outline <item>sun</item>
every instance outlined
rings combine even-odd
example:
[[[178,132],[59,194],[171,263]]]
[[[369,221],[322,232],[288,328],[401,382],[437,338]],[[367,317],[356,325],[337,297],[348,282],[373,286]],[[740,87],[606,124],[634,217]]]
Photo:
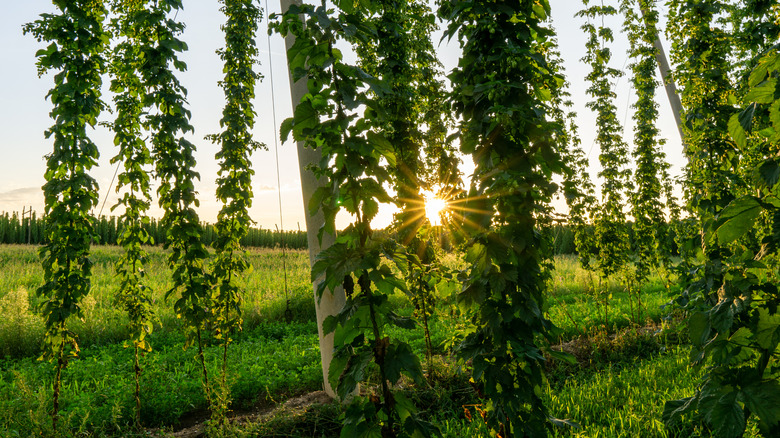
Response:
[[[433,226],[437,226],[441,225],[441,213],[448,208],[448,204],[446,200],[438,197],[432,192],[427,192],[424,194],[425,202],[425,213],[428,220]]]

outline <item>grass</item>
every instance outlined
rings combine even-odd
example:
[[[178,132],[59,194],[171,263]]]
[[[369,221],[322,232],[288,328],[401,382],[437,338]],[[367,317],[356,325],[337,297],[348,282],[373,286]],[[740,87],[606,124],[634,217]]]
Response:
[[[580,366],[551,366],[546,399],[552,414],[573,419],[584,427],[573,436],[636,436],[665,436],[658,409],[664,401],[691,394],[697,375],[688,368],[684,348],[650,334],[631,331],[636,314],[628,299],[633,295],[617,281],[607,286],[612,294],[609,326],[604,327],[598,296],[592,293],[592,282],[573,257],[557,256],[549,287],[551,294],[546,313],[559,328],[559,341],[582,345]],[[289,397],[321,389],[320,359],[306,252],[288,251],[286,292],[280,251],[255,249],[248,254],[255,269],[245,278],[244,325],[230,349],[232,408],[237,412],[273,407]],[[121,250],[114,247],[97,247],[94,251],[93,291],[84,303],[85,319],[71,324],[83,347],[79,359],[71,362],[63,373],[62,416],[72,436],[128,436],[134,403],[131,349],[123,347],[127,318],[112,300],[118,286],[112,268]],[[34,291],[43,280],[34,247],[0,245],[0,336],[0,437],[48,435],[53,366],[36,360],[44,327],[33,311],[37,298]],[[170,285],[164,251],[151,247],[147,272],[159,321],[150,338],[154,351],[142,358],[142,422],[148,427],[174,428],[207,418],[206,406],[194,349],[185,350],[181,327],[164,296]],[[449,346],[457,343],[459,332],[467,327],[467,318],[457,313],[450,297],[441,296],[430,328],[437,355],[435,380],[430,388],[420,388],[411,395],[430,410],[426,415],[442,428],[445,437],[484,436],[486,432],[473,405],[479,404],[459,365],[448,357]],[[338,436],[340,407],[326,404],[294,415],[281,415],[239,428],[239,434],[250,436]],[[641,289],[646,318],[657,323],[663,315],[659,305],[670,301],[664,280],[655,276]],[[411,331],[389,328],[388,335],[406,341],[423,357],[424,342],[422,330]],[[216,375],[220,356],[217,345],[205,349],[210,375]],[[410,314],[414,308],[401,296],[392,300],[399,313]],[[458,260],[449,256],[447,263],[456,267]],[[609,333],[624,332],[616,338]]]
[[[285,263],[287,270],[287,288],[285,285],[280,250],[254,249],[248,251],[248,257],[254,268],[244,279],[246,291],[243,304],[244,328],[250,328],[263,321],[284,321],[288,298],[293,319],[301,321],[314,320],[313,290],[309,281],[308,255],[302,251],[287,251]],[[21,245],[0,245],[0,315],[12,315],[11,319],[0,320],[0,357],[24,357],[39,354],[44,324],[32,311],[39,301],[34,291],[44,282],[35,248]],[[70,328],[78,335],[81,346],[106,345],[124,341],[128,336],[126,312],[113,303],[118,289],[114,267],[123,249],[116,247],[99,246],[93,249],[92,290],[82,304],[85,319],[70,321]],[[173,314],[172,299],[165,301],[165,295],[172,285],[166,262],[166,254],[160,247],[149,248],[146,282],[153,292],[152,297],[158,322],[155,330],[163,333],[180,331],[180,323]]]
[[[582,428],[574,436],[647,437],[666,437],[667,433],[660,419],[665,401],[679,399],[693,392],[699,374],[689,366],[688,348],[678,346],[652,359],[636,364],[614,363],[596,373],[581,373],[563,381],[548,390],[545,397],[551,413],[559,418],[569,418],[579,423]],[[557,436],[567,436],[562,433]]]
[[[687,346],[674,345],[665,350],[634,361],[626,355],[623,360],[602,363],[597,369],[586,369],[564,375],[552,375],[543,396],[551,415],[576,422],[579,427],[555,429],[554,437],[679,437],[708,436],[707,431],[698,426],[670,435],[660,420],[664,402],[689,395],[694,391],[699,373],[689,366]],[[422,406],[429,418],[441,428],[444,437],[453,438],[489,436],[489,432],[478,414],[480,400],[476,399],[464,375],[458,373],[456,367],[451,364],[439,369],[442,373],[431,388],[418,390],[413,396],[418,406]],[[331,405],[311,409],[296,416],[283,416],[246,427],[250,436],[265,437],[299,436],[338,437],[338,410]],[[754,425],[745,436],[757,436]]]
[[[576,373],[566,378],[552,381],[543,396],[550,413],[554,417],[570,420],[577,423],[577,427],[556,428],[553,437],[668,437],[667,433],[660,419],[664,401],[686,396],[694,389],[697,373],[688,366],[687,349],[683,347],[676,347],[665,353],[629,364],[619,363],[608,364],[597,372],[587,371]],[[474,408],[469,406],[471,420],[465,417],[445,419],[441,424],[447,437],[487,436],[488,431]]]
[[[670,294],[674,289],[667,285],[675,280],[656,274],[650,276],[641,287],[627,286],[626,281],[620,277],[611,279],[600,286],[597,274],[583,270],[579,265],[577,257],[573,255],[562,255],[555,258],[555,268],[548,283],[549,296],[547,313],[549,318],[561,329],[561,342],[582,335],[588,335],[594,330],[607,330],[612,332],[636,324],[645,325],[648,321],[659,322],[664,314],[661,306],[670,301]],[[605,328],[603,298],[606,293],[611,297],[608,312],[608,327]],[[641,299],[641,309],[637,304],[637,292]]]

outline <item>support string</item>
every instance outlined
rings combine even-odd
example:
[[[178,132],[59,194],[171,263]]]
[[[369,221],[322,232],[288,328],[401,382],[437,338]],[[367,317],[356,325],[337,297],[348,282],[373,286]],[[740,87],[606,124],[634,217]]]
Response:
[[[284,289],[286,304],[285,317],[289,322],[292,318],[292,313],[290,307],[290,300],[288,294],[288,287],[286,263],[286,244],[284,236],[283,215],[281,190],[279,156],[279,144],[275,104],[275,93],[273,67],[271,48],[270,33],[267,33],[267,42],[269,65],[269,76],[271,88],[271,93],[272,115],[274,134],[274,144],[276,167],[277,185],[280,225],[276,230],[279,231],[282,253],[282,261],[284,276]],[[268,16],[269,15],[268,0],[265,0],[265,16],[267,28],[270,28]]]

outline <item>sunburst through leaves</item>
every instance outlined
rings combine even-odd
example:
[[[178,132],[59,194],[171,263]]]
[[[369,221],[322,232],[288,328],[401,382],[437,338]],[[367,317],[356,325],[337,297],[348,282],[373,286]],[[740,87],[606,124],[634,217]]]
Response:
[[[442,221],[441,220],[442,214],[444,214],[448,208],[448,204],[447,200],[442,198],[432,191],[422,193],[425,200],[425,213],[426,217],[432,226],[440,226]]]

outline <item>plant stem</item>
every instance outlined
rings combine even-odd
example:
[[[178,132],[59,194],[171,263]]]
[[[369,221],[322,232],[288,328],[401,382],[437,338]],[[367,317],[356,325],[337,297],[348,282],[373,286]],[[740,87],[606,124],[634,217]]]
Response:
[[[141,369],[139,363],[139,359],[138,346],[136,345],[134,349],[134,360],[135,382],[135,393],[136,411],[135,416],[136,428],[140,430],[141,426],[141,412],[140,389],[140,379]]]
[[[56,435],[59,407],[59,400],[61,381],[61,372],[66,363],[63,357],[65,344],[66,343],[67,335],[63,327],[62,340],[58,356],[53,391],[53,402],[52,423],[53,431]]]
[[[432,361],[433,351],[431,338],[429,328],[426,302],[429,291],[428,291],[421,285],[420,289],[421,307],[423,319],[424,330],[426,345],[426,358],[428,370],[428,378],[430,379],[433,374],[433,366]]]
[[[199,357],[202,367],[206,399],[210,406],[212,405],[211,392],[205,360],[201,335],[201,331],[200,327],[197,327],[196,330],[198,346],[198,353]]]
[[[641,285],[637,283],[637,295],[638,307],[637,311],[639,316],[639,323],[640,325],[644,325],[644,320],[643,322],[644,317],[642,301]]]
[[[220,396],[223,400],[219,400],[221,404],[220,408],[219,423],[220,426],[224,425],[228,401],[227,403],[228,394],[226,378],[227,372],[228,349],[229,339],[229,328],[227,328],[223,334],[223,351],[222,376],[222,385],[220,389],[221,393]],[[229,321],[229,307],[226,306],[225,321]]]
[[[375,341],[375,354],[374,358],[379,368],[384,402],[383,407],[388,418],[386,427],[382,435],[384,437],[394,437],[396,436],[393,430],[394,426],[394,422],[392,405],[395,403],[387,381],[385,369],[385,353],[387,346],[383,339],[380,339],[381,334],[377,322],[373,303],[371,301],[372,296],[369,288],[368,290],[364,291],[368,297],[369,312]]]

